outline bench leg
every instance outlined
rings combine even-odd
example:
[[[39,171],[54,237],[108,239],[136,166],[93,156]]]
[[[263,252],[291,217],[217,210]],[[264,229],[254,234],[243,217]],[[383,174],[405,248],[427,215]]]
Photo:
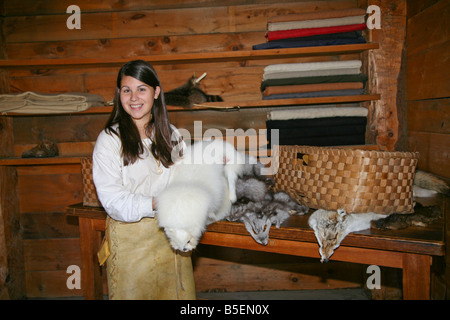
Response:
[[[410,254],[405,253],[403,260],[403,299],[408,300],[430,300],[430,281],[431,257],[426,255]]]
[[[97,253],[100,241],[101,241],[101,236],[95,225],[95,221],[92,219],[80,217],[79,220],[82,265],[82,288],[85,300],[99,300],[103,299],[103,293],[101,271],[98,262]]]

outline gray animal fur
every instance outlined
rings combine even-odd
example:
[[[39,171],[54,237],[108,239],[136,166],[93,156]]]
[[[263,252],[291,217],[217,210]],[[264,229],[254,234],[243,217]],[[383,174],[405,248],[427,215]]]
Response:
[[[237,202],[232,205],[231,211],[227,218],[230,221],[240,221],[244,223],[247,230],[258,244],[267,245],[269,236],[269,231],[272,224],[276,225],[277,229],[291,214],[303,214],[308,212],[309,208],[305,206],[297,204],[289,195],[283,192],[274,192],[270,190],[273,180],[259,174],[260,164],[247,165],[244,171],[244,175],[237,180],[236,187]]]

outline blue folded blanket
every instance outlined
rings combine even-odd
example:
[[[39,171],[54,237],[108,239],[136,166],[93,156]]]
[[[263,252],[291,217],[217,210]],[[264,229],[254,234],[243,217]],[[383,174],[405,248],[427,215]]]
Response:
[[[268,42],[260,44],[254,45],[252,49],[256,50],[290,48],[305,47],[316,46],[339,45],[351,44],[366,43],[365,39],[362,35],[362,31],[353,31],[349,32],[346,32],[330,34],[326,34],[302,37],[275,40]]]

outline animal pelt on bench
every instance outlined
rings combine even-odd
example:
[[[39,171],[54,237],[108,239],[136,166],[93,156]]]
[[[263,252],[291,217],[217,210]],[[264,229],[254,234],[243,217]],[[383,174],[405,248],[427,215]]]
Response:
[[[254,174],[257,169],[250,173],[246,173],[236,181],[236,188],[237,202],[232,205],[231,212],[227,219],[230,221],[239,221],[243,222],[247,230],[256,242],[263,245],[267,245],[269,238],[269,232],[272,225],[275,224],[277,228],[292,214],[303,214],[308,212],[309,208],[294,201],[289,195],[284,192],[273,192],[271,188],[273,181],[265,176],[258,174]],[[253,167],[258,169],[258,166]]]
[[[312,214],[308,221],[310,226],[314,231],[317,240],[319,244],[319,252],[321,256],[321,261],[326,262],[340,245],[346,236],[350,233],[371,228],[386,230],[396,230],[406,228],[412,226],[426,226],[439,220],[442,216],[441,209],[437,206],[425,207],[416,202],[413,213],[404,214],[394,213],[389,215],[377,214],[372,212],[364,213],[355,213],[347,214],[344,210],[330,211],[319,209]],[[449,188],[445,181],[429,173],[417,169],[413,185],[415,198],[419,190],[422,197],[430,197],[437,193],[449,195]]]
[[[340,245],[346,236],[350,233],[359,231],[369,229],[372,221],[387,217],[387,215],[372,213],[374,212],[364,213],[358,213],[348,214],[342,209],[335,211],[330,210],[318,209],[311,214],[308,221],[309,226],[313,229],[319,246],[319,251],[321,258],[321,262],[327,262],[334,252]]]
[[[175,164],[167,187],[157,196],[157,215],[159,226],[163,228],[173,248],[184,252],[192,250],[196,247],[201,236],[208,224],[223,219],[229,214],[232,202],[236,201],[235,183],[238,177],[244,170],[245,156],[234,148],[231,144],[217,140],[197,142],[186,148],[183,158]]]
[[[420,204],[421,203],[416,203],[414,208],[414,212],[409,214],[399,214],[395,213],[388,216],[382,219],[377,220],[371,222],[371,227],[375,229],[388,230],[397,230],[407,228],[411,226],[415,226],[424,227],[436,222],[442,217],[442,213],[439,206],[431,206],[427,207]]]

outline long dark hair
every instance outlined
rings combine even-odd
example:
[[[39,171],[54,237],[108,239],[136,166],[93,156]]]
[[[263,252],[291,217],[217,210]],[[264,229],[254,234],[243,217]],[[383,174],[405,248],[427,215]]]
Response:
[[[170,125],[168,114],[160,81],[154,68],[148,63],[142,60],[134,60],[123,65],[118,74],[113,110],[105,127],[106,131],[114,133],[121,139],[122,145],[122,154],[124,165],[133,164],[140,156],[144,151],[144,146],[138,130],[131,117],[124,109],[121,103],[120,96],[120,88],[123,76],[130,76],[150,86],[155,90],[158,85],[161,89],[158,99],[155,99],[151,110],[152,117],[146,128],[146,133],[149,138],[151,130],[153,128],[153,142],[151,146],[151,152],[156,159],[160,159],[161,162],[166,168],[173,164],[171,153],[174,146],[173,141],[171,141],[172,129]],[[118,133],[113,128],[114,124],[118,124]]]

